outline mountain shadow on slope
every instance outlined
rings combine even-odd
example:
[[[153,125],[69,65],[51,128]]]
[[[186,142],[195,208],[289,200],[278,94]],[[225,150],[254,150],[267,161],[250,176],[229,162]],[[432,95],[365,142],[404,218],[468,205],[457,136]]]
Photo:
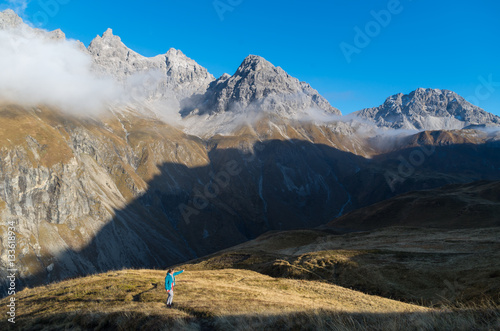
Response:
[[[192,169],[180,164],[163,164],[158,168],[162,171],[151,180],[147,191],[124,208],[114,212],[114,216],[82,250],[67,249],[52,260],[52,267],[44,268],[34,275],[23,280],[23,285],[33,286],[72,277],[125,268],[164,268],[244,242],[270,230],[284,230],[316,227],[350,211],[408,191],[427,189],[453,183],[462,183],[480,179],[499,178],[500,158],[497,144],[449,146],[438,146],[414,172],[394,188],[387,183],[385,176],[388,170],[398,171],[400,157],[406,158],[419,147],[411,148],[369,159],[323,145],[294,140],[288,141],[271,140],[254,144],[253,153],[234,149],[213,148],[209,153],[210,165]],[[190,180],[182,184],[180,178],[171,178],[174,170]]]

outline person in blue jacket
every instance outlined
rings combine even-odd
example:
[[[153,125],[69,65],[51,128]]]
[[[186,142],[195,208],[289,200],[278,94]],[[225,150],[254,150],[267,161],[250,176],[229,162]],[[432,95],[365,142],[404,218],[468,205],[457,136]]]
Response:
[[[175,280],[175,276],[176,276],[184,272],[184,270],[179,271],[174,273],[174,269],[169,269],[166,275],[165,280],[165,288],[168,294],[167,301],[167,307],[170,308],[172,307],[173,303],[172,304],[174,293]]]

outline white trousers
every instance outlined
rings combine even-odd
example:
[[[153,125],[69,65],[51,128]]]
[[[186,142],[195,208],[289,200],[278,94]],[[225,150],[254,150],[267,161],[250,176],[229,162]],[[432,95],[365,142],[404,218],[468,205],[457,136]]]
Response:
[[[171,305],[172,303],[174,294],[173,289],[169,291],[167,291],[168,295],[167,300],[167,305]]]

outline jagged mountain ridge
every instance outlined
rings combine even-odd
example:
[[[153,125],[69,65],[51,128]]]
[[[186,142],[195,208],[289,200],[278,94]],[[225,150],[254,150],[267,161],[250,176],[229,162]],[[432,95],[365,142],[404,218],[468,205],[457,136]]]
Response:
[[[417,88],[418,89],[406,95],[401,93],[392,96],[386,99],[383,105],[373,108],[364,109],[354,113],[355,116],[373,123],[377,126],[383,128],[403,129],[423,131],[426,130],[446,130],[461,129],[470,125],[487,124],[500,125],[500,117],[486,112],[480,108],[469,103],[465,99],[454,92],[446,90]]]
[[[248,109],[275,112],[282,116],[292,115],[298,112],[306,112],[310,109],[318,109],[330,114],[340,114],[339,110],[333,107],[308,84],[290,76],[281,68],[275,67],[263,58],[256,56],[250,56],[246,58],[233,76],[224,75],[217,80],[204,68],[178,50],[172,48],[166,53],[149,58],[136,53],[125,45],[119,36],[114,35],[112,30],[108,29],[102,36],[97,36],[86,49],[80,42],[80,49],[90,55],[94,63],[94,71],[100,75],[110,76],[127,87],[127,92],[138,99],[143,98],[151,101],[160,101],[160,108],[165,106],[181,110],[181,101],[184,108],[188,105],[192,109],[184,109],[184,116],[188,113],[217,113]],[[52,39],[64,40],[66,35],[60,30],[47,32],[29,27],[11,10],[0,13],[0,29],[13,29],[18,27],[41,34]],[[206,107],[216,106],[214,110],[210,110]]]
[[[161,99],[166,97],[182,99],[196,93],[203,93],[209,84],[215,78],[204,68],[178,50],[171,48],[167,53],[150,58],[145,57],[128,48],[118,36],[113,35],[112,29],[108,29],[102,36],[98,36],[89,44],[88,51],[92,56],[98,70],[107,73],[119,81],[125,81],[133,75],[143,74],[148,76],[137,77],[138,81],[138,87],[143,88],[149,98]]]
[[[110,75],[119,82],[128,84],[128,94],[151,101],[160,101],[158,115],[162,113],[161,108],[168,108],[181,113],[185,117],[204,115],[220,115],[214,125],[219,126],[225,122],[234,122],[237,114],[243,112],[257,113],[266,112],[275,114],[282,118],[303,118],[311,111],[319,111],[324,114],[341,115],[340,111],[333,106],[308,84],[290,76],[282,69],[273,65],[261,57],[253,55],[247,57],[232,76],[224,74],[217,80],[204,68],[178,50],[171,48],[167,53],[149,58],[143,56],[130,49],[109,29],[101,36],[97,36],[86,49],[83,44],[79,43],[81,50],[88,53],[93,59],[95,72]],[[427,130],[445,130],[460,129],[465,127],[496,126],[500,125],[500,118],[468,103],[465,99],[453,92],[445,90],[419,88],[407,95],[401,93],[389,97],[382,106],[357,111],[351,118],[359,118],[380,128],[406,129],[422,131]],[[11,9],[0,13],[0,29],[11,29],[21,27],[48,38],[62,40],[66,38],[61,29],[50,32],[29,27]],[[184,125],[191,126],[193,121],[187,121]]]
[[[106,72],[119,80],[124,80],[132,74],[158,71],[166,78],[153,78],[154,86],[148,86],[149,80],[144,78],[141,83],[146,83],[145,91],[151,98],[177,99],[180,103],[182,116],[192,115],[219,114],[226,112],[271,112],[286,118],[301,113],[306,113],[313,108],[331,114],[341,115],[340,111],[332,106],[315,90],[311,88],[308,84],[290,76],[282,69],[273,65],[261,57],[252,55],[246,58],[233,76],[225,74],[216,80],[207,70],[188,58],[179,50],[171,49],[164,55],[159,55],[152,58],[145,58],[126,47],[121,41],[119,37],[112,34],[112,30],[108,29],[101,37],[96,37],[91,43],[88,49],[97,65],[98,70]]]
[[[0,13],[0,30],[8,30],[19,29],[31,32],[36,35],[50,39],[55,40],[64,40],[66,37],[62,30],[58,29],[52,31],[48,31],[41,29],[31,27],[23,22],[22,18],[17,15],[13,10],[7,9]]]

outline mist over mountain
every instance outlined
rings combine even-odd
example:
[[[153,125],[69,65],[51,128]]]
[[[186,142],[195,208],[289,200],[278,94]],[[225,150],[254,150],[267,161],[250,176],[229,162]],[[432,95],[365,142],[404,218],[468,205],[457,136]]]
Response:
[[[160,268],[214,252],[253,239],[266,231],[316,227],[355,210],[410,191],[436,188],[444,185],[485,180],[500,180],[499,131],[483,129],[499,125],[499,118],[472,105],[452,91],[418,89],[408,95],[399,94],[390,98],[380,107],[362,110],[353,116],[345,117],[315,90],[259,56],[249,55],[231,76],[226,74],[216,79],[204,68],[178,50],[171,49],[165,54],[149,58],[132,51],[110,29],[95,38],[87,48],[80,42],[67,40],[61,31],[48,32],[31,28],[11,11],[0,13],[0,192],[0,220],[14,222],[18,228],[19,274],[25,285],[39,284],[75,276],[116,269],[141,267]],[[0,276],[5,280],[8,252],[2,249]]]
[[[9,10],[0,13],[0,73],[0,101],[29,106],[35,106],[39,104],[47,104],[64,110],[69,113],[78,114],[95,114],[106,108],[109,104],[121,99],[124,94],[120,86],[110,79],[105,77],[98,78],[92,71],[92,58],[82,51],[83,45],[78,42],[65,39],[64,33],[59,30],[49,32],[29,27],[13,12]]]

